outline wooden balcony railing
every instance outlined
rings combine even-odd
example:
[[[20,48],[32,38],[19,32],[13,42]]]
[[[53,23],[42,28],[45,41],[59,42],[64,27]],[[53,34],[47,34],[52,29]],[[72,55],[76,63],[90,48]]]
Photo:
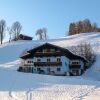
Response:
[[[61,66],[62,64],[62,62],[34,62],[34,66]]]
[[[63,54],[60,52],[35,52],[34,56],[61,56]]]
[[[70,65],[69,68],[72,69],[80,69],[81,65]]]

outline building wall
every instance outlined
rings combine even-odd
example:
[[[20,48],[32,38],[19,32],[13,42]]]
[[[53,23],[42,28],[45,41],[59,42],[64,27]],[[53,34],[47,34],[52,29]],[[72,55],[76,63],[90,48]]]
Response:
[[[50,62],[57,62],[57,58],[60,58],[62,63],[62,66],[50,66],[50,70],[52,72],[53,72],[58,75],[67,74],[65,73],[69,71],[69,59],[67,57],[63,56],[59,57],[60,56],[56,57],[34,57],[30,59],[25,60],[24,63],[25,64],[26,64],[31,67],[33,67],[33,72],[36,73],[37,72],[37,68],[42,68],[40,69],[45,71],[45,74],[48,74],[48,68],[49,66],[41,66],[37,67],[39,66],[35,67],[34,68],[34,64],[30,63],[27,62],[29,61],[37,62],[37,59],[41,59],[41,62],[47,62],[47,58],[50,58]],[[60,71],[57,71],[57,68],[60,68]]]
[[[72,62],[78,62],[80,66],[80,69],[78,69],[79,71],[79,75],[83,74],[82,73],[83,70],[84,72],[84,62],[81,60],[72,60],[71,59],[70,64],[72,64]],[[72,70],[76,70],[74,69],[69,70],[72,72]]]
[[[84,62],[80,60],[74,60],[70,61],[67,57],[63,56],[59,57],[34,57],[30,59],[25,60],[24,63],[24,64],[28,65],[28,66],[33,68],[33,73],[38,73],[38,70],[36,69],[41,68],[41,71],[42,69],[45,73],[46,74],[53,74],[53,72],[57,75],[69,75],[69,74],[71,70],[69,68],[69,64],[73,63],[72,62],[72,61],[76,61],[80,63],[81,67],[80,71],[79,69],[79,74],[81,74],[81,70],[85,69],[84,68]],[[60,58],[62,63],[62,66],[36,66],[35,68],[34,63],[34,62],[37,62],[37,59],[41,59],[41,62],[47,62],[47,58],[50,58],[50,62],[57,62],[57,58]],[[48,72],[48,68],[50,68],[51,73]],[[32,61],[33,63],[28,63],[28,61]],[[60,68],[60,71],[57,71],[57,68]]]
[[[61,61],[62,59],[62,71],[61,69],[62,73],[65,73],[69,72],[69,61],[70,61],[67,57],[63,56],[62,57]]]
[[[81,69],[84,69],[84,62],[81,60],[71,60],[70,63],[71,65],[73,61],[78,62],[79,62],[80,66],[81,64]]]

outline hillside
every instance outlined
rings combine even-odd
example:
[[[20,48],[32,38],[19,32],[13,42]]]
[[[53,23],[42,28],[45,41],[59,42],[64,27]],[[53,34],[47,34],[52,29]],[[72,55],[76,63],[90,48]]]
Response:
[[[0,95],[1,99],[0,100],[84,100],[82,99],[89,100],[93,100],[90,98],[94,98],[95,100],[99,100],[100,98],[100,63],[99,65],[100,59],[100,33],[82,33],[84,34],[79,34],[58,39],[52,39],[44,41],[35,41],[37,40],[31,41],[20,41],[8,43],[6,43],[1,46],[0,47]],[[59,46],[59,45],[63,47],[67,48],[73,45],[73,46],[77,45],[81,43],[90,43],[96,55],[96,61],[92,67],[85,72],[83,76],[77,77],[64,77],[58,76],[60,77],[55,76],[41,75],[36,74],[20,73],[16,71],[16,69],[19,65],[20,64],[20,60],[19,58],[23,51],[24,51],[27,49],[34,48],[34,47],[43,43],[44,43],[47,42],[55,44]]]

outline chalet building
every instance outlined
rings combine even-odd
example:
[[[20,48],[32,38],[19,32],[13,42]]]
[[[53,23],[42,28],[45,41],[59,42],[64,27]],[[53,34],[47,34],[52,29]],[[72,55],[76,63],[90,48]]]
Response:
[[[23,59],[21,61],[21,67],[19,67],[18,71],[30,72],[35,73],[47,74],[56,75],[68,75],[68,76],[70,75],[77,76],[82,74],[85,70],[85,66],[87,62],[83,57],[73,54],[73,53],[66,49],[52,44],[46,43],[44,44],[43,44],[39,46],[28,51],[19,58]]]
[[[13,39],[13,41],[20,40],[32,40],[33,38],[29,36],[23,34],[19,34],[19,36],[15,39]]]

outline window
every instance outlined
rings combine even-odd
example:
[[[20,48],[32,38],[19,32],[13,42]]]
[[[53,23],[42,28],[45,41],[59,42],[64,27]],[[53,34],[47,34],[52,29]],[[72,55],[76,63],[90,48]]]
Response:
[[[31,61],[28,61],[28,63],[31,63]]]
[[[34,63],[32,60],[31,63]]]
[[[47,71],[50,72],[50,68],[47,68]]]
[[[57,71],[60,71],[62,69],[58,68],[57,67]]]
[[[40,71],[41,69],[42,68],[37,68],[37,71]]]
[[[60,52],[59,48],[58,50],[57,48],[56,52]]]
[[[72,64],[79,64],[79,62],[72,62]]]
[[[61,62],[61,59],[59,58],[57,58],[57,62]]]
[[[41,60],[42,59],[37,59],[37,62],[40,62]]]
[[[37,50],[36,53],[42,52],[41,51],[41,50]]]
[[[47,52],[50,52],[50,49],[47,49]]]
[[[72,74],[76,76],[79,75],[79,70],[77,70],[73,69],[72,72]]]
[[[67,65],[67,63],[65,62],[66,67]]]
[[[33,63],[33,61],[27,61],[27,63]]]
[[[30,61],[27,61],[27,63],[30,63]]]
[[[48,50],[47,49],[43,49],[43,51],[45,54]]]
[[[47,62],[50,62],[50,58],[47,58]]]
[[[51,52],[55,52],[55,49],[50,49]]]

